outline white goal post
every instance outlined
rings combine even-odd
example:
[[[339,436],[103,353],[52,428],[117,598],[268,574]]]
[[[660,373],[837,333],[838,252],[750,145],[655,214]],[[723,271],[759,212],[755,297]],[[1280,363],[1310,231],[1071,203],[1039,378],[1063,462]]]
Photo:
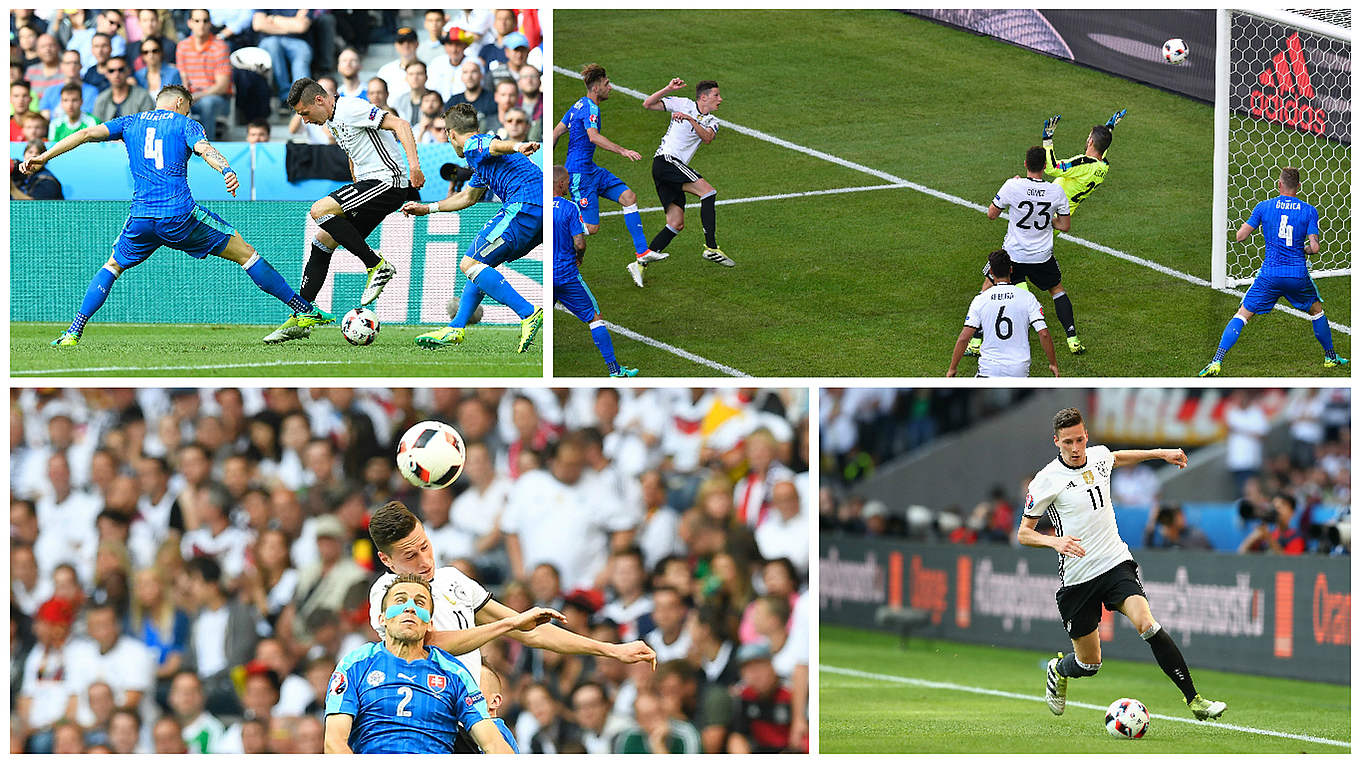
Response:
[[[1350,10],[1344,8],[1327,10],[1218,10],[1215,82],[1214,194],[1211,283],[1216,289],[1230,288],[1252,282],[1265,252],[1260,231],[1243,244],[1232,237],[1256,204],[1273,196],[1280,168],[1291,165],[1301,170],[1301,198],[1318,208],[1323,251],[1309,261],[1314,278],[1351,274],[1351,47]]]

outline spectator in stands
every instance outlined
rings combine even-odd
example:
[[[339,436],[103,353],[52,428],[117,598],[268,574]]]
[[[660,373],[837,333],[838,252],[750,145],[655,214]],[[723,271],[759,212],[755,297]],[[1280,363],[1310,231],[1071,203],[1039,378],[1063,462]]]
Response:
[[[148,567],[137,572],[127,632],[149,648],[153,662],[157,699],[163,702],[169,688],[170,680],[181,668],[189,642],[191,624],[188,615],[178,606],[167,592],[167,581],[158,568]]]
[[[1297,504],[1294,496],[1281,492],[1272,497],[1270,508],[1265,509],[1265,516],[1247,536],[1239,547],[1238,552],[1242,554],[1253,553],[1266,553],[1280,555],[1298,555],[1307,552],[1306,541],[1302,532],[1292,526]]]
[[[10,130],[11,142],[21,141],[22,125],[21,119],[24,114],[32,112],[33,101],[31,87],[28,82],[21,79],[11,83],[10,90],[10,101],[11,109]]]
[[[515,108],[519,98],[518,86],[512,81],[507,79],[496,82],[493,92],[493,101],[497,110],[487,118],[487,131],[500,132],[510,109]],[[527,118],[526,120],[526,133],[527,131]]]
[[[205,699],[203,685],[198,676],[192,671],[182,671],[173,678],[168,698],[168,703],[178,738],[195,754],[209,754],[218,752],[220,739],[225,732],[225,725],[216,716],[205,710]],[[157,753],[170,751],[162,748],[163,737],[156,735],[155,740]],[[155,728],[158,732],[161,727],[159,721]]]
[[[492,91],[484,86],[484,79],[482,64],[475,60],[469,59],[464,61],[460,71],[461,80],[464,86],[463,91],[448,99],[447,105],[450,106],[465,102],[472,104],[479,115],[479,132],[489,131],[488,126],[495,117],[497,107]]]
[[[1197,527],[1188,523],[1183,509],[1178,503],[1154,504],[1149,511],[1149,518],[1144,534],[1144,545],[1150,548],[1162,548],[1212,550],[1212,546],[1206,534]]]
[[[15,35],[17,42],[18,56],[14,56],[14,47],[11,48],[11,60],[16,60],[21,69],[25,69],[39,61],[36,45],[39,34],[35,27],[28,25],[20,25]]]
[[[429,87],[437,91],[446,99],[462,93],[466,89],[460,72],[465,62],[478,60],[470,51],[470,46],[475,42],[475,36],[464,28],[455,26],[447,29],[443,43],[444,54],[429,63]]]
[[[691,599],[682,591],[666,585],[655,589],[652,595],[653,608],[651,618],[655,628],[644,637],[644,641],[657,653],[657,662],[662,663],[672,660],[685,658],[689,653],[691,645],[691,638],[686,626],[687,618],[690,612]]]
[[[273,11],[255,10],[251,26],[259,36],[259,46],[270,54],[275,87],[280,99],[280,110],[289,110],[285,100],[293,82],[304,77],[309,77],[313,52],[308,36],[312,23],[308,10],[301,9],[294,11]]]
[[[390,103],[396,115],[414,125],[420,124],[421,103],[427,92],[427,67],[422,61],[413,61],[406,66],[404,73],[403,88],[392,93]]]
[[[189,748],[183,737],[183,733],[178,719],[172,715],[166,714],[157,719],[152,728],[153,746],[153,752],[157,754],[185,754],[189,752]]]
[[[517,34],[518,26],[518,20],[515,10],[507,9],[497,9],[494,13],[491,30],[482,39],[482,46],[477,56],[482,60],[484,68],[490,69],[496,63],[504,64],[507,60],[506,53],[507,45],[516,39],[512,35]]]
[[[62,48],[54,35],[42,34],[36,39],[35,46],[38,61],[26,67],[23,78],[32,86],[33,96],[41,102],[41,98],[48,88],[60,85],[70,81],[70,76],[60,65],[64,59]]]
[[[97,682],[108,685],[117,706],[137,709],[155,683],[151,652],[143,643],[123,634],[117,613],[112,604],[102,603],[91,606],[85,616],[90,638],[74,642],[69,649],[72,669],[71,678],[79,691],[84,692]],[[80,705],[80,714],[87,717],[93,705]]]
[[[198,610],[191,627],[190,645],[185,660],[185,666],[195,671],[202,683],[210,710],[216,714],[238,715],[240,706],[230,675],[232,667],[244,664],[253,651],[256,638],[256,620],[253,610],[234,596],[229,597],[223,586],[219,564],[212,557],[193,557],[186,564]]]
[[[765,520],[755,531],[755,538],[761,554],[766,559],[786,558],[792,561],[801,573],[806,572],[809,560],[809,546],[806,538],[809,528],[807,520],[802,510],[801,498],[793,480],[781,480],[773,484],[771,502],[773,508],[767,515]]]
[[[293,629],[283,633],[305,641],[310,634],[304,623],[317,610],[325,609],[333,612],[341,610],[346,596],[353,586],[366,584],[367,575],[347,551],[349,537],[340,519],[330,513],[313,518],[318,561],[302,569],[298,576],[296,591],[290,609],[285,611],[279,620],[292,619]]]
[[[111,58],[106,65],[105,70],[110,86],[95,99],[92,114],[98,122],[106,122],[118,117],[134,113],[153,110],[155,106],[154,100],[146,89],[131,82],[131,64],[124,58]]]
[[[66,46],[67,50],[75,50],[81,54],[83,75],[101,63],[98,38],[102,36],[107,49],[102,55],[104,60],[111,56],[125,56],[127,51],[126,39],[122,35],[123,15],[120,10],[110,9],[97,13],[94,28],[85,27],[74,31]],[[83,16],[84,12],[72,16],[72,18]]]
[[[740,664],[741,682],[737,685],[738,706],[733,710],[727,749],[729,753],[783,752],[788,746],[792,712],[792,693],[786,686],[782,685],[772,663],[769,647],[759,643],[742,645],[737,658]]]
[[[418,124],[415,132],[416,142],[426,144],[438,144],[446,142],[444,120],[442,114],[444,110],[444,105],[438,93],[433,91],[426,91],[421,100]]]
[[[540,682],[529,684],[524,693],[523,700],[525,707],[537,726],[526,746],[521,748],[535,754],[554,754],[583,751],[581,727],[563,715],[561,707],[548,688]]]
[[[1248,390],[1238,389],[1231,393],[1224,414],[1224,421],[1227,427],[1226,452],[1225,464],[1236,482],[1239,496],[1243,495],[1243,489],[1247,480],[1259,473],[1264,458],[1263,441],[1270,428],[1270,423],[1259,403]]]
[[[638,693],[632,705],[635,725],[619,733],[614,744],[614,752],[618,754],[696,754],[702,751],[698,732],[689,722],[667,718],[662,702],[653,691],[643,690]]]
[[[206,139],[211,142],[218,139],[217,119],[227,115],[231,107],[230,98],[233,92],[232,73],[227,44],[213,35],[210,12],[204,9],[190,10],[189,20],[190,36],[179,42],[176,51],[175,63],[185,84],[193,96],[191,113],[204,127]]]
[[[77,694],[73,680],[69,677],[71,664],[68,636],[76,615],[76,606],[67,600],[54,597],[40,606],[34,618],[34,632],[38,643],[29,653],[25,664],[19,698],[16,706],[17,722],[16,729],[27,737],[24,752],[50,753],[53,741],[52,728],[58,721],[75,719],[77,707]]]
[[[72,721],[63,720],[58,722],[53,728],[53,742],[52,753],[57,754],[84,754],[86,750],[83,731],[79,725]]]
[[[106,70],[109,60],[114,56],[114,49],[110,41],[110,36],[103,33],[97,33],[91,40],[93,63],[87,66],[82,73],[82,81],[95,87],[101,93],[111,85]]]
[[[416,52],[417,57],[428,65],[444,55],[443,42],[445,35],[444,31],[447,21],[447,17],[443,9],[430,9],[425,11],[423,19],[425,34],[418,44]]]
[[[163,9],[138,9],[134,18],[125,18],[126,25],[126,34],[129,42],[144,42],[149,39],[165,38],[174,41],[176,34],[175,26],[169,10]],[[134,68],[141,68],[140,62],[134,62]]]
[[[538,69],[533,67],[527,67],[522,73],[518,83],[521,95],[519,107],[526,111],[534,123],[540,138],[542,133],[543,103],[541,88],[541,75]]]
[[[123,754],[146,753],[141,744],[140,737],[142,722],[138,710],[127,708],[115,708],[109,722],[108,741],[111,752],[115,754]]]
[[[395,114],[395,112],[388,103],[389,93],[386,82],[380,77],[374,76],[368,80],[366,88],[366,99],[375,105]]]
[[[518,82],[523,72],[534,67],[528,65],[527,61],[530,50],[530,45],[527,37],[517,31],[505,37],[504,44],[505,61],[488,62],[489,75],[494,82],[505,78]]]
[[[159,93],[160,89],[166,85],[183,83],[177,67],[166,63],[166,47],[169,43],[162,37],[156,36],[144,39],[140,44],[141,60],[144,65],[136,70],[134,75],[138,84],[150,93]]]
[[[16,170],[11,173],[11,200],[60,200],[64,198],[61,183],[46,167],[30,175],[25,175]],[[40,140],[28,142],[24,152],[24,159],[26,160],[41,154],[45,149],[45,144]],[[31,114],[30,118],[42,122],[42,117],[37,114]]]
[[[28,112],[21,118],[21,141],[28,143],[36,142],[42,143],[46,140],[49,129],[49,121],[42,114],[34,112]]]
[[[337,59],[336,71],[339,76],[337,80],[337,95],[355,97],[366,100],[368,99],[366,85],[359,79],[360,57],[357,51],[351,47],[346,47],[339,52]]]
[[[570,704],[581,729],[581,741],[588,754],[611,754],[615,737],[622,731],[628,728],[627,720],[611,712],[609,698],[603,686],[593,681],[587,681],[577,685],[570,694]]]
[[[258,119],[250,122],[247,126],[247,143],[252,144],[269,142],[271,133],[271,129],[267,120],[262,119]]]
[[[405,70],[410,63],[418,59],[416,54],[417,46],[417,36],[414,30],[408,27],[401,27],[396,33],[393,43],[397,58],[381,66],[376,74],[387,82],[389,89],[389,96],[393,99],[399,99],[401,93],[405,88]]]
[[[65,76],[64,81],[45,90],[39,104],[39,110],[43,116],[54,122],[60,118],[62,93],[63,87],[69,85],[79,86],[83,103],[93,104],[99,93],[97,88],[80,80],[79,54],[74,51],[65,51],[61,56],[60,70]]]

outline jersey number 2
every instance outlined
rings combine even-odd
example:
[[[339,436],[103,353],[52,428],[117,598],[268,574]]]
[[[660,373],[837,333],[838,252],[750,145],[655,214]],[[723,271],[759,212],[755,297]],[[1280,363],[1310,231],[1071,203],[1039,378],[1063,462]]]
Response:
[[[146,133],[146,137],[144,154],[146,159],[153,160],[157,169],[164,170],[163,145],[163,141],[155,138],[155,128],[149,128]]]
[[[1092,490],[1088,490],[1088,495],[1090,498],[1093,506],[1093,510],[1098,510],[1103,504],[1103,495],[1100,486],[1096,485]]]
[[[412,713],[406,708],[413,698],[413,689],[408,686],[400,686],[397,692],[404,696],[397,705],[396,714],[399,717],[411,717]]]

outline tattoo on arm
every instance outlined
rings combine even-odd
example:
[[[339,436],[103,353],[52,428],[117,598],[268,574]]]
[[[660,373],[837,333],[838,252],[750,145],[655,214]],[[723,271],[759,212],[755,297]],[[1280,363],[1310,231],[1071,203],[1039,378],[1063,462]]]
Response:
[[[220,171],[223,168],[229,166],[229,162],[225,158],[218,150],[206,141],[202,141],[196,147],[199,154],[205,161]]]

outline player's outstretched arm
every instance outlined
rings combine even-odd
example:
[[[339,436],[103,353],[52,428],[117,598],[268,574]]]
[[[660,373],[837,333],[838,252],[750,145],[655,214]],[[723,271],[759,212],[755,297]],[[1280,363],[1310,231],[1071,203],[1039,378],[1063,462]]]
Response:
[[[457,211],[471,206],[480,200],[486,193],[486,188],[465,186],[463,190],[438,202],[428,204],[411,201],[404,204],[401,211],[408,216],[423,216],[431,213]]]
[[[1160,459],[1181,469],[1185,468],[1188,463],[1188,457],[1181,448],[1168,449],[1127,450],[1113,451],[1113,467],[1120,467],[1155,459]]]
[[[427,638],[430,643],[456,656],[473,651],[493,640],[514,631],[530,631],[537,627],[554,621],[565,622],[565,615],[550,608],[535,607],[522,613],[464,630],[431,631]]]
[[[474,740],[482,750],[484,754],[514,754],[514,751],[501,734],[494,721],[489,719],[484,719],[474,724],[469,730]]]
[[[327,715],[325,719],[324,752],[328,754],[353,754],[353,750],[348,746],[348,739],[353,721],[353,715],[341,713],[333,713]]]
[[[520,153],[526,156],[530,156],[540,148],[541,144],[537,142],[525,141],[517,142],[498,139],[492,139],[490,146],[490,152],[495,155],[505,155],[513,153]]]
[[[213,168],[223,174],[225,186],[234,197],[239,185],[239,180],[235,172],[231,168],[226,158],[204,138],[194,145],[193,152],[198,155]]]
[[[403,119],[390,113],[386,113],[378,128],[393,132],[405,151],[410,169],[412,186],[418,189],[423,187],[425,179],[421,169],[414,136],[410,123]]]
[[[513,631],[509,636],[529,646],[556,652],[560,654],[583,654],[608,657],[627,663],[643,661],[651,662],[655,667],[656,653],[643,642],[639,641],[617,644],[602,642],[556,626],[548,625],[529,631]],[[492,621],[516,615],[515,611],[492,599],[477,612],[477,622]]]
[[[957,369],[968,343],[972,338],[976,332],[975,328],[969,326],[965,326],[960,333],[953,350],[949,367],[945,377],[955,377],[957,373]]]
[[[85,128],[67,136],[37,156],[24,161],[20,166],[20,170],[26,174],[32,174],[41,169],[48,161],[73,149],[87,142],[100,142],[109,139],[110,133],[106,125],[101,124]]]
[[[661,102],[664,97],[669,94],[685,87],[685,81],[678,77],[672,79],[666,86],[648,96],[643,102],[643,107],[649,110],[665,110],[665,106]]]
[[[591,142],[598,147],[620,155],[632,161],[640,160],[641,156],[638,152],[624,148],[610,140],[601,134],[598,129],[592,128],[587,128],[587,134]]]
[[[1054,377],[1059,377],[1060,375],[1056,359],[1056,353],[1053,341],[1047,328],[1039,330],[1039,339],[1049,364],[1049,369]]]

